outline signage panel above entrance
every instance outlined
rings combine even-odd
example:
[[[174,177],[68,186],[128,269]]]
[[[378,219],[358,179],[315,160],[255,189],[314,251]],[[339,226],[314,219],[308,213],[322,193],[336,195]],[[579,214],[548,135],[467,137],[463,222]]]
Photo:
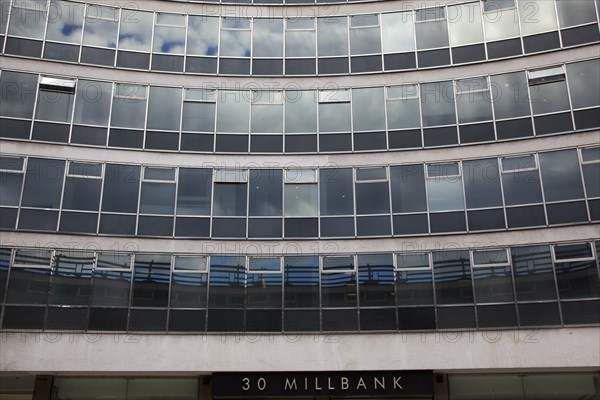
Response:
[[[345,372],[335,371],[333,372],[272,372],[232,373],[213,373],[211,381],[212,385],[212,394],[214,398],[291,397],[334,396],[349,396],[409,398],[433,398],[433,371],[351,371]]]

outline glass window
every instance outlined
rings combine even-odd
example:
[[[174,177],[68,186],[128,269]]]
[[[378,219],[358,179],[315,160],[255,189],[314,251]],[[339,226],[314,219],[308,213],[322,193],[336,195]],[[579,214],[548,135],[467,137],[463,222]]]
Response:
[[[203,256],[174,256],[174,265],[171,288],[170,308],[205,308],[207,303],[208,270],[207,257]]]
[[[551,254],[549,246],[531,246],[523,247],[511,248],[512,262],[515,277],[516,292],[518,301],[535,301],[556,299],[556,291],[552,266]]]
[[[314,18],[287,18],[286,24],[285,53],[286,57],[315,57],[316,49],[316,37],[315,22]]]
[[[348,55],[348,26],[347,17],[317,18],[318,39],[318,57],[329,56],[344,56]]]
[[[587,198],[600,197],[600,147],[589,147],[581,150],[583,163],[582,167],[586,188]]]
[[[520,36],[519,21],[519,17],[514,0],[487,0],[483,1],[484,9],[483,17],[486,39],[488,42],[516,37]]]
[[[282,202],[283,180],[283,174],[281,169],[255,169],[250,171],[249,180],[249,216],[281,216],[283,206]]]
[[[279,18],[255,18],[253,21],[253,57],[283,57],[283,19]]]
[[[512,205],[536,203],[541,203],[542,200],[539,175],[535,156],[529,156],[507,157],[501,159],[502,171],[502,181],[506,205]]]
[[[358,256],[358,269],[359,299],[361,307],[378,306],[395,306],[394,269],[393,258],[392,254],[365,254]]]
[[[20,199],[24,173],[23,174],[24,159],[15,157],[2,157],[0,159],[0,205],[7,206],[18,206]]]
[[[148,214],[159,214],[174,215],[175,189],[175,168],[164,169],[145,167],[144,172],[144,178],[142,182],[139,213]],[[161,176],[165,173],[172,176]]]
[[[220,54],[221,56],[244,57],[250,57],[251,53],[251,43],[250,18],[245,18],[223,17],[221,20]]]
[[[211,256],[210,274],[209,307],[216,308],[244,308],[246,278],[245,257],[227,256]]]
[[[50,266],[53,256],[53,252],[49,250],[37,249],[17,249],[15,253],[15,257],[8,284],[6,298],[6,303],[13,304],[39,304],[43,305],[47,304],[47,300],[50,287],[50,279],[51,271]]]
[[[558,288],[561,299],[592,298],[600,296],[600,283],[596,266],[595,260],[593,256],[591,243],[579,243],[575,244],[557,245],[553,247]]]
[[[114,212],[137,213],[138,196],[140,177],[140,166],[112,164],[107,164],[105,168],[105,174],[103,196],[102,211]]]
[[[95,306],[116,306],[127,307],[129,304],[129,298],[131,277],[132,265],[132,254],[122,253],[101,252],[97,254],[97,264],[94,270],[94,274],[92,286],[92,300],[91,304]]]
[[[395,277],[397,305],[429,305],[434,304],[433,291],[433,280],[430,256],[430,253],[404,253],[395,255],[396,267],[396,279]]]
[[[350,16],[350,49],[352,55],[362,54],[381,53],[381,37],[378,14],[366,14],[362,15]]]
[[[213,211],[213,215],[218,216],[246,216],[247,212],[247,183],[234,183],[216,182],[214,188]]]
[[[197,16],[189,15],[188,20],[187,54],[190,55],[216,56],[218,52],[219,17]]]
[[[81,124],[107,126],[108,122],[112,92],[112,83],[106,82],[79,80],[78,82],[74,115],[73,122],[77,124]]]
[[[473,292],[471,278],[471,271],[470,260],[468,251],[461,250],[455,251],[442,251],[433,253],[433,267],[435,279],[437,304],[460,304],[473,302]]]
[[[444,82],[434,82],[421,84],[420,88],[423,126],[431,126],[455,124],[456,122],[454,101],[454,90],[452,81],[446,81]]]
[[[302,91],[288,90],[284,92],[285,96],[285,129],[286,133],[315,133],[317,130],[317,110],[316,91]]]
[[[119,39],[119,50],[132,50],[136,51],[149,52],[151,48],[154,13],[140,11],[136,9],[131,9],[123,8],[121,11]]]
[[[320,302],[319,295],[319,258],[314,256],[303,256],[293,257],[284,257],[284,291],[285,301],[284,306],[287,308],[302,308],[300,307],[312,308],[319,307]]]
[[[60,122],[71,122],[76,84],[74,80],[67,80],[45,77],[41,77],[40,80],[36,111],[36,119]]]
[[[382,23],[383,49],[384,53],[392,53],[399,52],[414,51],[415,46],[414,37],[414,18],[412,12],[402,12],[400,13],[388,13],[382,14]]]
[[[483,33],[481,7],[479,2],[474,2],[458,5],[451,5],[447,8],[450,39],[450,46],[459,46],[484,42]]]
[[[557,30],[557,23],[555,7],[553,1],[539,0],[518,1],[518,8],[520,16],[521,28],[523,35],[531,35],[553,30]]]
[[[83,34],[83,45],[102,47],[116,49],[119,15],[119,9],[110,7],[88,4],[86,12],[84,33]]]
[[[501,207],[503,204],[498,161],[495,157],[490,159],[484,159],[468,161],[463,161],[464,181],[467,208]]]
[[[572,103],[574,108],[591,107],[600,106],[600,75],[597,73],[600,68],[600,59],[595,59],[581,62],[567,64],[566,68]]]
[[[427,191],[429,210],[434,211],[464,210],[464,202],[462,186],[462,181],[459,163],[427,164]]]
[[[355,265],[353,256],[326,256],[321,259],[322,264],[321,285],[321,289],[322,307],[357,307],[357,301]]]
[[[247,308],[280,308],[282,304],[282,277],[281,275],[282,261],[280,257],[248,257],[247,287],[246,298]]]
[[[404,85],[402,86],[392,86],[387,88],[387,123],[388,129],[393,129],[416,128],[421,126],[419,99],[419,89],[418,85]]]
[[[353,131],[381,130],[385,129],[385,116],[384,87],[376,87],[374,88],[352,89],[352,99]]]
[[[88,305],[91,287],[92,269],[94,265],[95,255],[93,252],[88,252],[61,250],[56,250],[54,258],[54,264],[51,289],[49,299],[49,304],[68,305]]]
[[[583,188],[579,166],[578,154],[576,149],[540,153],[539,158],[545,198],[546,201],[557,201],[573,199],[580,199],[584,197]]]
[[[102,165],[100,164],[69,162],[69,167],[65,183],[62,204],[62,209],[66,210],[99,211],[99,209],[102,180]]]
[[[531,101],[534,114],[540,114],[566,110],[570,109],[564,72],[562,67],[541,70],[529,71],[529,81]]]
[[[180,126],[181,99],[182,93],[181,88],[150,87],[147,123],[147,129],[174,130],[179,131]]]
[[[596,11],[594,8],[594,2],[588,1],[578,1],[574,2],[566,0],[557,0],[556,3],[558,11],[558,16],[561,29],[562,28],[596,22]]]
[[[33,74],[29,74],[7,71],[2,71],[0,78],[0,86],[2,106],[0,109],[0,115],[9,117],[26,118],[31,118],[33,114],[33,109],[37,85],[38,76]]]
[[[356,195],[356,214],[374,214],[389,213],[390,209],[389,202],[389,188],[387,176],[387,172],[385,168],[377,168],[378,172],[382,171],[385,175],[377,181],[371,180],[367,181],[363,181],[360,179],[361,171],[365,169],[358,168],[356,171],[356,183],[355,187]]]
[[[524,72],[513,73],[500,75],[492,75],[490,78],[495,116],[496,119],[502,119],[529,115],[530,111],[526,77]]]
[[[444,47],[448,47],[448,30],[445,12],[445,8],[439,7],[441,8],[421,9],[416,11],[416,21],[415,26],[417,42],[417,48],[420,50]]]
[[[153,307],[167,307],[171,266],[171,257],[167,255],[151,254],[135,254],[134,278],[132,288],[132,306]]]
[[[459,123],[466,123],[492,120],[491,98],[487,82],[487,78],[484,77],[480,78],[473,78],[457,81],[457,103]]]
[[[54,160],[34,158],[29,158],[27,164],[26,174],[22,201],[21,205],[25,207],[33,207],[58,209],[60,205],[62,188],[64,176],[65,162],[62,160]],[[39,195],[43,192],[43,196]]]
[[[12,36],[18,36],[36,39],[43,39],[47,13],[47,0],[22,0],[18,1],[14,1],[11,11],[10,25],[7,33]]]
[[[83,22],[84,4],[75,3],[57,0],[51,0],[49,7],[48,25],[47,27],[46,40],[57,41],[61,42],[78,44],[81,42]]]
[[[251,99],[250,92],[244,91],[235,91],[221,90],[218,97],[217,120],[217,132],[235,132],[246,133],[249,131],[250,99]]]
[[[395,166],[390,167],[393,213],[402,213],[427,211],[424,172],[424,168],[422,164]]]
[[[472,252],[473,262],[473,276],[477,303],[486,303],[509,302],[515,301],[514,300],[511,268],[508,259],[507,249],[492,249],[490,250],[476,250]]]
[[[316,183],[286,183],[284,188],[285,216],[288,217],[296,217],[317,216],[317,209],[318,189]]]
[[[323,90],[319,92],[319,132],[349,132],[351,128],[351,115],[350,94],[350,90]]]
[[[153,52],[176,54],[184,54],[186,30],[185,26],[186,22],[186,16],[179,14],[156,13],[156,21],[154,29]]]
[[[128,84],[116,84],[113,100],[111,120],[111,126],[131,128],[138,128],[143,129],[145,124],[147,93],[147,87],[138,85]]]
[[[183,112],[182,131],[214,132],[215,126],[215,111],[216,105],[215,100],[216,94],[216,90],[195,89],[185,89],[185,97],[183,105]]]
[[[283,133],[283,92],[277,91],[254,91],[252,94],[251,117],[251,132],[256,133]]]
[[[211,205],[212,179],[213,172],[211,169],[191,168],[180,168],[179,173],[177,203],[177,215],[210,215]]]
[[[351,168],[334,168],[332,169],[320,169],[320,207],[321,215],[354,215],[353,177]]]

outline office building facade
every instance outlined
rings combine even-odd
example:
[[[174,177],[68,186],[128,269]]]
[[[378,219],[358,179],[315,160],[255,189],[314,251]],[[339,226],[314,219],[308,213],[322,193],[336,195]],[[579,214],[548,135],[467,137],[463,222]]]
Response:
[[[0,371],[0,394],[8,399],[231,399],[235,398],[372,399],[598,399],[600,395],[600,2],[591,0],[327,1],[0,0],[0,151]]]

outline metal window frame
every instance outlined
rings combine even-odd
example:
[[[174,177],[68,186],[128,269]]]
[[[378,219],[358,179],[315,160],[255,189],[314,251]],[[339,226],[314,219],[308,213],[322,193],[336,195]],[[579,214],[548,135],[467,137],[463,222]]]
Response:
[[[321,274],[328,274],[341,273],[348,274],[352,273],[352,274],[356,273],[358,268],[357,261],[357,254],[338,254],[334,255],[319,255],[319,270]],[[351,269],[345,269],[329,270],[324,268],[324,262],[325,258],[346,258],[351,256],[353,265]]]
[[[66,171],[66,177],[75,178],[81,178],[90,179],[103,180],[104,174],[104,167],[105,163],[101,162],[97,163],[86,162],[71,160],[67,160],[67,164],[65,169]],[[75,163],[77,164],[98,165],[99,167],[99,175],[86,175],[74,174],[70,172],[71,165]]]
[[[470,249],[470,262],[473,269],[479,268],[508,266],[509,267],[511,266],[510,247],[501,247],[499,248],[475,249]],[[506,253],[506,262],[496,262],[481,264],[476,264],[474,254],[477,252],[500,251],[502,250]]]
[[[100,251],[96,251],[96,254],[94,266],[94,271],[104,271],[127,272],[133,272],[135,252],[122,252],[114,251],[116,252]],[[101,267],[97,265],[99,260],[100,254],[111,254],[118,255],[122,254],[126,256],[129,255],[129,268],[119,268]]]
[[[591,261],[595,261],[594,253],[593,249],[594,247],[592,241],[586,241],[584,242],[562,243],[555,244],[551,244],[551,249],[552,259],[553,263],[565,263],[570,262]],[[587,257],[572,258],[564,259],[556,259],[556,254],[555,247],[574,245],[578,244],[585,244],[589,246],[591,256]]]
[[[54,265],[54,261],[56,250],[54,249],[49,250],[44,248],[45,249],[37,248],[16,248],[14,254],[11,267],[16,268],[33,268],[38,269],[51,270]],[[35,251],[39,251],[50,252],[50,260],[48,265],[37,264],[33,264],[17,263],[17,258],[19,251]]]
[[[255,256],[246,256],[246,274],[281,274],[283,271],[283,256],[259,256],[253,255]],[[252,259],[279,259],[279,270],[255,270],[250,268],[250,264]]]
[[[416,251],[418,252],[396,252],[392,253],[393,255],[393,261],[394,271],[414,271],[433,270],[432,251],[420,251],[422,252]],[[405,255],[417,255],[420,254],[426,254],[428,259],[429,267],[401,267],[398,262],[398,257]]]
[[[172,255],[171,265],[171,269],[173,273],[181,273],[202,274],[209,274],[210,259],[210,255],[198,254],[178,254],[176,253]],[[205,258],[205,265],[204,269],[191,270],[187,269],[176,269],[176,260],[179,258]]]
[[[499,157],[499,169],[501,174],[508,173],[513,173],[524,172],[528,171],[539,170],[539,161],[537,155],[539,153],[529,153],[525,154],[515,155],[503,156]],[[534,166],[530,167],[511,169],[505,169],[503,161],[506,159],[525,157],[526,156],[532,156],[535,164]]]

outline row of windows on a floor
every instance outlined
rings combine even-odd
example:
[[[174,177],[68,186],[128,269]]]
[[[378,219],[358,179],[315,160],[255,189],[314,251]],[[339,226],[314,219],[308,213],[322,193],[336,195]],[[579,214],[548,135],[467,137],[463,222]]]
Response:
[[[5,155],[0,158],[0,182],[1,228],[8,229],[150,236],[245,238],[385,236],[512,229],[536,226],[582,223],[600,220],[600,147],[594,146],[495,158],[375,167],[302,169],[231,169],[160,167],[120,164],[107,164]]]
[[[499,327],[600,323],[600,283],[597,257],[600,241],[549,245],[424,252],[320,256],[254,256],[142,254],[39,249],[0,249],[0,293],[5,303],[3,328],[91,329],[126,330],[166,330],[167,314],[171,331],[203,331],[207,322],[209,330],[271,331],[290,330],[358,330],[375,330]]]
[[[218,90],[210,87],[198,88],[162,87],[49,77],[5,70],[0,74],[2,137],[29,140],[129,148],[213,152],[303,152],[360,151],[445,146],[512,139],[589,129],[600,126],[600,95],[599,58],[533,70],[437,82],[369,88],[306,90]]]
[[[5,8],[0,33],[7,32],[4,54],[38,57],[55,60],[124,68],[209,74],[254,75],[283,75],[335,74],[357,73],[422,68],[497,59],[600,41],[596,6],[593,0],[568,1],[564,0],[513,0],[474,2],[411,11],[314,18],[315,10],[300,9],[292,18],[219,17],[203,15],[190,15],[116,8],[76,2],[41,0],[27,2],[16,0],[9,12],[7,0],[3,0]],[[306,11],[311,14],[304,18],[296,18]]]

